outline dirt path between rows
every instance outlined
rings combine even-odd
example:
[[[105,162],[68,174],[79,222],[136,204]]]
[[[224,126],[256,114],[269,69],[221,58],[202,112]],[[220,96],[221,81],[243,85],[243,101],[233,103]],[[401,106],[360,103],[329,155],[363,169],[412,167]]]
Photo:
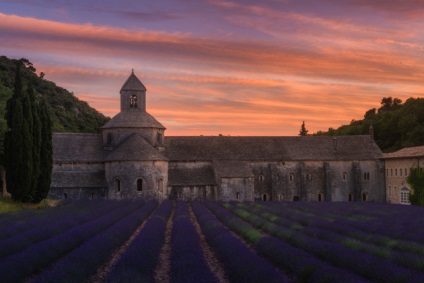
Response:
[[[155,282],[166,283],[170,282],[171,258],[171,234],[172,230],[176,204],[173,201],[172,210],[166,227],[165,238],[164,243],[160,252],[158,262],[155,271]]]
[[[190,218],[199,236],[199,242],[201,247],[203,251],[204,257],[210,269],[214,275],[218,278],[219,282],[224,283],[228,283],[230,282],[226,276],[222,265],[211,248],[206,241],[196,217],[190,203],[188,206],[189,208]]]
[[[127,250],[130,245],[135,239],[142,230],[145,225],[155,213],[159,206],[151,213],[151,214],[134,232],[126,242],[115,250],[109,260],[99,267],[95,274],[90,277],[85,283],[100,283],[106,281],[113,267],[122,256]]]

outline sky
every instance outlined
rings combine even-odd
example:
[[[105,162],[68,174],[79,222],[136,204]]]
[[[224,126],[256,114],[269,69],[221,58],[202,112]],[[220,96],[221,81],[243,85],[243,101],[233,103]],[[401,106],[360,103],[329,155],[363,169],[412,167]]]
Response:
[[[132,69],[147,88],[147,111],[166,127],[166,135],[204,135],[263,136],[298,135],[303,120],[310,133],[337,127],[362,118],[367,110],[379,107],[382,97],[398,97],[404,101],[410,97],[422,97],[424,93],[424,0],[270,0],[266,1],[234,0],[115,1],[105,0],[0,0],[0,54],[14,59],[27,58],[48,79],[67,89],[107,116],[112,117],[119,112],[119,91]]]

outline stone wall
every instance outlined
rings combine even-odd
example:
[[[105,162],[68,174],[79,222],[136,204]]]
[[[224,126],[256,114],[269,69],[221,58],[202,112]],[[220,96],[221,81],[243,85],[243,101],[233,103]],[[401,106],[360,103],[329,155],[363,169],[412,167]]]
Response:
[[[406,188],[410,193],[412,190],[411,186],[407,182],[407,178],[410,174],[411,168],[422,168],[424,164],[424,159],[422,158],[409,157],[409,158],[386,159],[385,162],[386,189],[386,199],[388,203],[401,204],[401,189]]]
[[[167,194],[166,189],[168,181],[168,161],[123,161],[121,162],[107,162],[105,165],[106,178],[108,186],[108,198],[113,199],[130,198],[143,198],[148,199],[155,198],[161,200],[167,198]]]

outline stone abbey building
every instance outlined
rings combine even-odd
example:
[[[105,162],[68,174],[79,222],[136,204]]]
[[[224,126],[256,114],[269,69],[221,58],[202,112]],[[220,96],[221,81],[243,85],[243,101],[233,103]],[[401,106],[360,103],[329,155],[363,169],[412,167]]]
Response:
[[[335,137],[323,136],[276,136],[272,137],[258,136],[233,137],[221,136],[166,136],[164,126],[146,111],[146,89],[133,72],[122,87],[120,93],[121,111],[101,128],[101,134],[54,133],[53,137],[54,151],[54,164],[49,198],[106,198],[110,199],[131,198],[156,198],[161,200],[169,197],[183,199],[200,199],[252,201],[256,200],[305,201],[385,201],[385,169],[382,160],[383,154],[374,141],[372,135]]]

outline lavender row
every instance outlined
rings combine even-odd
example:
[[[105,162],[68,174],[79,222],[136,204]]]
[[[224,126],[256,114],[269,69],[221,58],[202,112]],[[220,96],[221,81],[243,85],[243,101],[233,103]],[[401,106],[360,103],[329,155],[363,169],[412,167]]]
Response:
[[[287,208],[293,208],[312,213],[321,217],[323,210],[328,213],[332,213],[336,218],[336,222],[347,222],[361,229],[366,229],[366,231],[382,234],[392,237],[403,239],[412,239],[415,241],[424,243],[424,218],[416,216],[422,215],[422,208],[414,206],[395,205],[376,203],[308,203],[308,206],[297,203],[290,204],[282,206],[277,203],[269,203],[266,207],[273,206],[284,210]],[[392,229],[386,229],[389,225]]]
[[[271,211],[277,215],[281,215],[280,222],[286,223],[291,219],[304,225],[324,228],[362,241],[366,241],[376,245],[386,247],[392,250],[399,250],[420,255],[424,255],[424,233],[419,231],[422,229],[408,219],[402,219],[403,225],[397,227],[393,222],[398,218],[392,218],[388,220],[384,218],[379,221],[384,224],[365,221],[361,222],[349,222],[345,220],[346,208],[343,214],[344,218],[329,222],[321,220],[318,217],[306,219],[296,216],[294,216],[289,213],[281,214],[282,209],[278,209],[278,207],[266,206],[261,205],[259,210],[262,215],[270,220],[274,218],[265,216],[264,211],[269,212]],[[414,227],[415,233],[406,232],[404,226]],[[396,211],[399,207],[391,206],[392,210]],[[253,207],[257,205],[250,207],[255,211],[259,211]],[[320,215],[317,210],[314,215]],[[387,208],[383,205],[377,205],[380,207]],[[416,219],[417,217],[412,218]]]
[[[17,252],[37,243],[62,233],[66,232],[66,231],[83,224],[94,220],[102,216],[106,213],[117,209],[125,203],[116,203],[115,201],[114,206],[112,202],[110,207],[104,206],[97,209],[92,209],[86,213],[81,215],[79,213],[73,216],[70,212],[68,215],[62,215],[64,219],[55,221],[49,224],[41,225],[17,234],[15,236],[0,240],[0,259]]]
[[[63,233],[44,241],[38,243],[18,253],[11,255],[0,260],[0,270],[6,270],[9,272],[0,272],[0,282],[20,282],[32,275],[40,272],[47,267],[66,254],[82,244],[89,239],[98,233],[106,229],[139,207],[143,203],[135,201],[133,202],[122,202],[123,207],[95,220],[76,227]]]
[[[231,229],[238,233],[255,246],[257,252],[275,264],[279,268],[292,274],[296,281],[309,282],[366,282],[366,280],[350,272],[333,266],[323,261],[318,259],[309,253],[302,250],[276,238],[271,236],[262,236],[255,239],[252,235],[259,233],[256,229],[226,209],[222,207],[217,203],[207,202],[207,206],[213,211],[215,215]],[[246,217],[250,216],[248,212],[242,213],[244,210],[238,209],[237,211]],[[223,205],[230,208],[228,203]]]
[[[229,231],[218,219],[199,202],[192,202],[192,206],[197,219],[207,242],[213,249],[223,266],[227,276],[231,282],[289,282],[291,281],[278,271],[267,261],[253,252]]]
[[[177,201],[172,230],[171,235],[171,281],[176,283],[181,282],[201,282],[206,283],[211,282],[218,282],[217,277],[213,274],[208,266],[203,254],[200,244],[199,237],[190,219],[187,203],[182,201]]]
[[[117,222],[105,230],[88,240],[82,245],[74,250],[58,261],[48,270],[42,273],[31,281],[33,282],[84,282],[97,271],[100,265],[104,263],[109,258],[113,251],[120,247],[151,214],[157,208],[158,202],[151,200],[143,206]]]
[[[172,204],[170,200],[165,200],[162,203],[153,215],[144,226],[141,231],[128,248],[127,250],[113,268],[108,278],[107,282],[132,282],[135,278],[140,282],[154,282],[154,272],[158,262],[159,254],[165,238],[166,226],[171,213]]]
[[[282,227],[266,220],[262,219],[261,227],[264,231],[285,241],[291,245],[304,250],[309,253],[333,265],[350,271],[363,277],[374,281],[391,282],[418,282],[423,279],[424,274],[422,273],[401,267],[386,259],[379,258],[374,256],[351,249],[339,244],[328,242],[306,235],[300,231],[296,231],[288,227]],[[250,213],[246,212],[238,215],[251,223],[259,223],[259,217]]]
[[[25,231],[63,220],[65,218],[72,216],[83,215],[95,210],[106,209],[109,207],[117,206],[121,205],[117,201],[113,202],[102,201],[82,200],[77,202],[73,202],[69,205],[52,208],[48,208],[36,211],[22,211],[0,221],[0,240],[4,239]]]
[[[339,223],[336,225],[323,221],[316,220],[314,221],[309,221],[307,226],[302,227],[299,231],[312,237],[326,241],[340,244],[349,248],[392,261],[409,269],[413,269],[419,271],[424,271],[424,266],[421,254],[423,250],[422,247],[408,242],[394,241],[389,238],[375,234],[368,234],[352,228],[349,224]],[[246,209],[252,214],[261,216],[275,224],[288,228],[292,228],[295,224],[289,220],[271,214],[263,213],[265,209],[261,210],[245,204],[238,204],[237,207]],[[251,221],[258,222],[262,221],[257,218],[251,217]],[[382,245],[384,240],[392,246],[389,247]],[[418,255],[408,253],[417,251]],[[237,210],[237,214],[241,213]],[[405,250],[410,251],[405,253]]]

